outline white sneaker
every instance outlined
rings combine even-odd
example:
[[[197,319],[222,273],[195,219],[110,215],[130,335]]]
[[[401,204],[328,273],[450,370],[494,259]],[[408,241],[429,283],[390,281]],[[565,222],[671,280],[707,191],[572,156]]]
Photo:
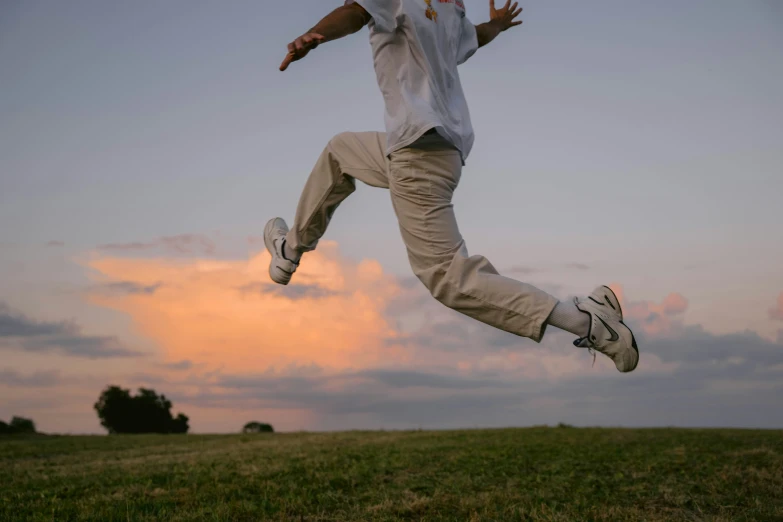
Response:
[[[264,231],[264,239],[265,245],[271,256],[271,260],[269,270],[269,275],[274,282],[279,284],[286,285],[290,282],[292,276],[299,264],[285,258],[283,251],[283,246],[285,238],[289,230],[288,226],[282,218],[272,218],[266,225]]]
[[[629,372],[635,369],[638,363],[639,355],[638,347],[632,331],[623,322],[622,310],[619,301],[613,291],[608,286],[600,286],[587,298],[575,298],[574,301],[577,308],[584,313],[590,315],[590,324],[587,336],[574,341],[575,346],[599,351],[613,360],[619,372]]]

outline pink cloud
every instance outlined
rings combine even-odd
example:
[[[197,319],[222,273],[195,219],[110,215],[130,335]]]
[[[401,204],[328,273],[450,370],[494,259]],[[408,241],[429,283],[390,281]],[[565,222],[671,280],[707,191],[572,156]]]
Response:
[[[688,308],[688,300],[679,293],[671,293],[665,297],[662,303],[663,313],[669,316],[683,314]]]
[[[674,327],[682,324],[682,315],[687,311],[688,305],[687,299],[679,293],[673,292],[669,294],[659,303],[651,301],[628,301],[625,297],[622,286],[614,284],[610,286],[617,295],[621,303],[625,317],[636,320],[644,332],[649,335],[656,335],[669,333]]]

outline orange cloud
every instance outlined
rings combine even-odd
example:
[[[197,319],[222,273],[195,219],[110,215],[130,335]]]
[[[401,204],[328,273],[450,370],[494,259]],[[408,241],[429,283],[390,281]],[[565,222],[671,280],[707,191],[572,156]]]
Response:
[[[769,314],[769,318],[774,320],[783,321],[783,291],[778,295],[777,306],[769,309],[768,314]]]
[[[351,261],[340,256],[336,242],[323,241],[316,252],[308,253],[290,286],[273,285],[268,276],[269,254],[265,251],[245,260],[172,259],[107,257],[99,254],[89,262],[97,290],[90,297],[94,303],[128,314],[138,333],[156,343],[166,366],[188,361],[198,375],[214,383],[218,375],[294,375],[310,368],[324,376],[371,368],[446,368],[465,373],[503,370],[525,379],[561,379],[581,371],[588,363],[582,352],[565,345],[562,353],[526,351],[522,340],[513,336],[492,338],[500,334],[452,313],[433,301],[420,285],[411,285],[385,272],[376,260]],[[670,294],[659,304],[648,302],[625,302],[622,287],[614,286],[628,317],[640,320],[646,333],[666,332],[676,317],[687,309],[687,299],[676,293]],[[400,318],[407,315],[424,320],[412,335],[401,326]],[[339,378],[332,385],[341,386]]]
[[[168,362],[191,360],[210,368],[235,373],[257,372],[294,366],[315,365],[326,371],[365,367],[407,360],[403,349],[382,342],[397,335],[384,316],[384,307],[402,291],[395,278],[385,273],[377,261],[369,260],[356,263],[340,257],[335,243],[324,241],[317,251],[307,255],[291,285],[283,287],[272,284],[268,276],[269,253],[264,252],[242,261],[175,259],[143,259],[99,256],[89,262],[97,283],[106,286],[131,286],[155,288],[155,292],[100,292],[90,295],[93,302],[128,314],[141,334],[155,341]]]
[[[126,387],[151,386],[168,395],[191,419],[194,432],[235,430],[248,420],[270,421],[282,431],[330,427],[337,417],[366,427],[390,410],[407,419],[410,406],[440,408],[439,404],[460,404],[510,393],[517,384],[532,392],[548,383],[582,379],[586,372],[615,373],[614,364],[602,358],[594,368],[592,358],[583,350],[573,349],[570,336],[550,329],[542,347],[457,314],[433,300],[417,281],[387,274],[376,260],[355,261],[341,257],[336,243],[323,241],[316,252],[308,253],[290,286],[273,285],[268,275],[269,254],[265,251],[240,260],[184,258],[125,257],[101,248],[88,261],[92,302],[127,315],[134,331],[157,346],[160,355],[143,368],[133,367],[119,374],[103,374],[102,378]],[[629,317],[640,319],[646,332],[666,331],[687,308],[687,302],[680,294],[670,294],[660,303],[626,302],[621,287],[614,287]],[[648,353],[641,371],[647,374],[670,373],[679,365]]]

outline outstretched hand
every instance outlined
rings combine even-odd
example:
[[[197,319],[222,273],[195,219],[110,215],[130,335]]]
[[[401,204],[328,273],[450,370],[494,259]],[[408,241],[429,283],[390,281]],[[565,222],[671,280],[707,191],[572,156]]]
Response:
[[[311,50],[316,48],[325,38],[320,34],[312,32],[308,32],[292,42],[288,44],[288,52],[280,66],[280,71],[285,71],[292,62],[297,61],[305,57]]]
[[[522,12],[522,8],[518,8],[518,2],[514,2],[511,6],[511,0],[507,0],[504,6],[500,9],[496,9],[495,4],[495,0],[489,0],[490,6],[490,21],[495,24],[496,24],[500,31],[504,31],[514,26],[522,24],[522,20],[515,21],[514,19]]]

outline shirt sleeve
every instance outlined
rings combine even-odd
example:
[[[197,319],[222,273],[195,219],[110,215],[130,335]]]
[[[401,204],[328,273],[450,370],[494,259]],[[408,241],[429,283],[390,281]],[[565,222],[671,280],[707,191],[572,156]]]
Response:
[[[478,49],[478,41],[476,29],[473,23],[469,20],[467,16],[463,16],[461,27],[457,53],[457,63],[462,64],[468,60]]]
[[[349,5],[353,3],[357,3],[367,11],[372,18],[375,31],[393,33],[397,28],[397,14],[399,10],[399,0],[346,0],[344,5]]]

